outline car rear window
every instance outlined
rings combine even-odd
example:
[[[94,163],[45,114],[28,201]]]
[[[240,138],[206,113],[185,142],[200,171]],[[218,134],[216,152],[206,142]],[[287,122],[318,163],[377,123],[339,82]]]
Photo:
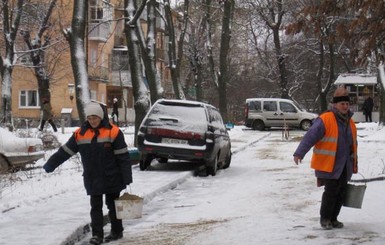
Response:
[[[250,110],[262,111],[261,110],[261,101],[251,101],[248,103],[249,109]]]
[[[148,126],[165,126],[178,127],[182,130],[206,130],[207,126],[207,120],[205,111],[204,107],[192,105],[168,104],[162,104],[158,103],[152,108],[145,123]]]

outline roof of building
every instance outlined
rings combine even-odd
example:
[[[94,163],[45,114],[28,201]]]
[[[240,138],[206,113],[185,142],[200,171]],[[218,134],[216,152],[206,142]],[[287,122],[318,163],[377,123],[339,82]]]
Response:
[[[342,84],[369,84],[367,85],[373,84],[377,84],[377,78],[375,75],[369,74],[340,74],[334,83],[335,84],[337,85]]]

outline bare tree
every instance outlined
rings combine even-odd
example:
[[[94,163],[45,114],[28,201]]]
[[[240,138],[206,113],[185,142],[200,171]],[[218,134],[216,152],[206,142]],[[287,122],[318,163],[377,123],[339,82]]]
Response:
[[[185,99],[185,96],[181,86],[180,79],[179,66],[180,68],[180,61],[178,60],[177,51],[175,31],[174,22],[171,11],[170,2],[169,0],[164,0],[165,4],[165,15],[169,40],[168,54],[169,58],[169,65],[174,92],[177,99]],[[183,43],[179,43],[180,45]]]
[[[339,16],[343,13],[344,9],[341,3],[324,1],[326,2],[313,3],[313,1],[303,1],[298,7],[295,20],[285,28],[288,34],[294,34],[301,32],[312,35],[319,40],[318,61],[318,69],[316,77],[316,83],[320,104],[320,112],[327,110],[329,103],[327,99],[327,96],[335,80],[335,72],[336,54],[335,47],[338,41],[338,37],[336,33],[341,18]],[[328,56],[328,71],[326,81],[324,81],[325,59],[326,53]]]
[[[46,57],[46,50],[50,44],[51,39],[49,35],[45,35],[43,39],[43,36],[48,28],[52,27],[49,22],[50,17],[56,4],[57,0],[52,0],[49,4],[46,12],[41,21],[37,31],[33,38],[31,38],[30,31],[28,29],[21,31],[21,33],[29,51],[29,56],[32,62],[35,76],[36,76],[38,84],[39,96],[42,98],[50,98],[50,93],[49,89],[50,85],[50,77],[47,70]],[[42,7],[40,5],[35,7]]]
[[[385,17],[385,5],[384,1],[369,0],[365,1],[358,1],[350,0],[348,6],[351,7],[355,18],[350,21],[348,27],[339,29],[339,31],[345,31],[349,30],[349,35],[345,36],[345,40],[353,41],[352,50],[353,58],[360,64],[367,65],[369,71],[374,72],[378,71],[378,75],[384,72],[385,51],[385,28],[383,24]],[[380,97],[379,120],[380,124],[385,124],[385,81],[381,81],[380,75],[379,78]]]
[[[87,64],[85,48],[85,42],[84,44],[86,29],[86,20],[88,5],[88,1],[74,1],[73,12],[72,24],[70,29],[63,30],[64,34],[68,41],[70,45],[71,59],[71,63],[73,71],[75,83],[76,102],[80,120],[82,123],[86,120],[84,112],[84,104],[88,103],[90,99],[88,77]]]
[[[1,6],[3,17],[2,21],[3,27],[3,42],[5,46],[5,54],[1,55],[0,64],[0,70],[2,81],[2,113],[3,117],[2,122],[7,124],[11,123],[11,108],[12,110],[11,97],[12,77],[13,67],[15,59],[15,42],[19,27],[23,9],[24,0],[18,0],[15,5],[9,4],[9,0],[2,0],[2,4]]]
[[[157,33],[156,18],[157,15],[156,8],[157,3],[156,0],[149,0],[147,6],[147,37],[145,42],[144,40],[142,28],[136,28],[137,35],[140,39],[140,45],[143,56],[143,63],[145,67],[145,72],[149,87],[151,99],[152,104],[162,96],[163,89],[161,86],[160,77],[156,65],[157,60],[156,53],[156,37]]]
[[[131,78],[133,89],[134,100],[135,116],[135,146],[136,144],[136,136],[141,122],[149,109],[150,105],[150,101],[149,97],[147,93],[147,89],[144,83],[142,71],[142,58],[141,56],[139,39],[137,34],[140,27],[138,20],[144,9],[147,1],[142,1],[142,3],[138,8],[137,0],[125,0],[124,5],[125,9],[124,14],[125,19],[126,19],[124,32],[126,37],[128,48],[129,62],[131,73]]]
[[[280,36],[280,30],[282,23],[283,17],[285,13],[283,6],[283,0],[269,0],[267,1],[258,1],[257,0],[258,4],[254,6],[254,7],[257,12],[266,24],[273,32],[273,39],[275,50],[275,54],[280,76],[280,80],[281,98],[289,98],[287,85],[288,83],[287,77],[286,60],[286,55],[282,51]]]
[[[227,102],[227,94],[228,72],[228,56],[230,49],[231,29],[231,25],[233,16],[234,8],[235,3],[234,0],[224,0],[224,9],[222,23],[222,30],[221,41],[219,65],[220,69],[220,73],[218,78],[219,102],[219,108],[224,121],[228,121]]]
[[[212,44],[213,46],[212,37],[212,30],[213,24],[212,17],[213,19],[211,8],[212,10],[212,0],[206,0],[205,13],[204,25],[206,26],[207,30],[207,43],[208,59],[210,71],[213,83],[217,86],[218,86],[218,75],[215,68],[213,49]]]

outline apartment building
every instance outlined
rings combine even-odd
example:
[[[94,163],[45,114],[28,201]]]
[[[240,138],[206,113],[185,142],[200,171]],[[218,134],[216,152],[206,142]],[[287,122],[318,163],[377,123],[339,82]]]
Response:
[[[110,113],[112,108],[113,98],[117,98],[119,103],[119,121],[130,123],[134,122],[133,93],[128,58],[128,52],[124,33],[123,8],[124,0],[90,0],[89,3],[86,45],[89,81],[89,91],[92,99],[105,103]],[[68,1],[66,5],[58,5],[58,10],[53,14],[55,29],[50,31],[51,38],[56,42],[57,47],[51,46],[46,53],[46,61],[50,63],[49,68],[51,101],[56,120],[64,119],[65,126],[77,126],[79,122],[78,112],[76,107],[74,82],[69,47],[62,35],[60,28],[65,28],[71,25],[73,7],[72,1]],[[37,122],[40,117],[40,101],[37,80],[33,73],[29,56],[24,54],[18,56],[17,64],[14,69],[12,79],[12,116],[15,122],[23,123],[26,119]],[[167,87],[171,85],[169,72],[167,67],[165,34],[163,21],[159,18],[156,37],[157,47],[157,67],[160,73],[162,84]],[[141,21],[143,30],[147,29],[145,15]],[[17,47],[22,51],[24,43],[20,37]]]

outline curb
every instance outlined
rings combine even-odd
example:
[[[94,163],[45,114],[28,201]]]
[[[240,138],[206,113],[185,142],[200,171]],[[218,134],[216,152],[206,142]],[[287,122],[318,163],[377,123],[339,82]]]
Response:
[[[183,176],[153,191],[152,191],[144,196],[143,196],[145,204],[149,202],[155,197],[159,194],[175,188],[180,184],[186,181],[189,177],[193,176],[193,172],[189,172]],[[69,236],[65,239],[65,241],[60,243],[60,245],[74,245],[77,243],[82,241],[91,230],[91,226],[90,223],[87,224],[79,227]],[[104,227],[107,223],[109,223],[109,219],[108,215],[104,215],[103,220]]]

